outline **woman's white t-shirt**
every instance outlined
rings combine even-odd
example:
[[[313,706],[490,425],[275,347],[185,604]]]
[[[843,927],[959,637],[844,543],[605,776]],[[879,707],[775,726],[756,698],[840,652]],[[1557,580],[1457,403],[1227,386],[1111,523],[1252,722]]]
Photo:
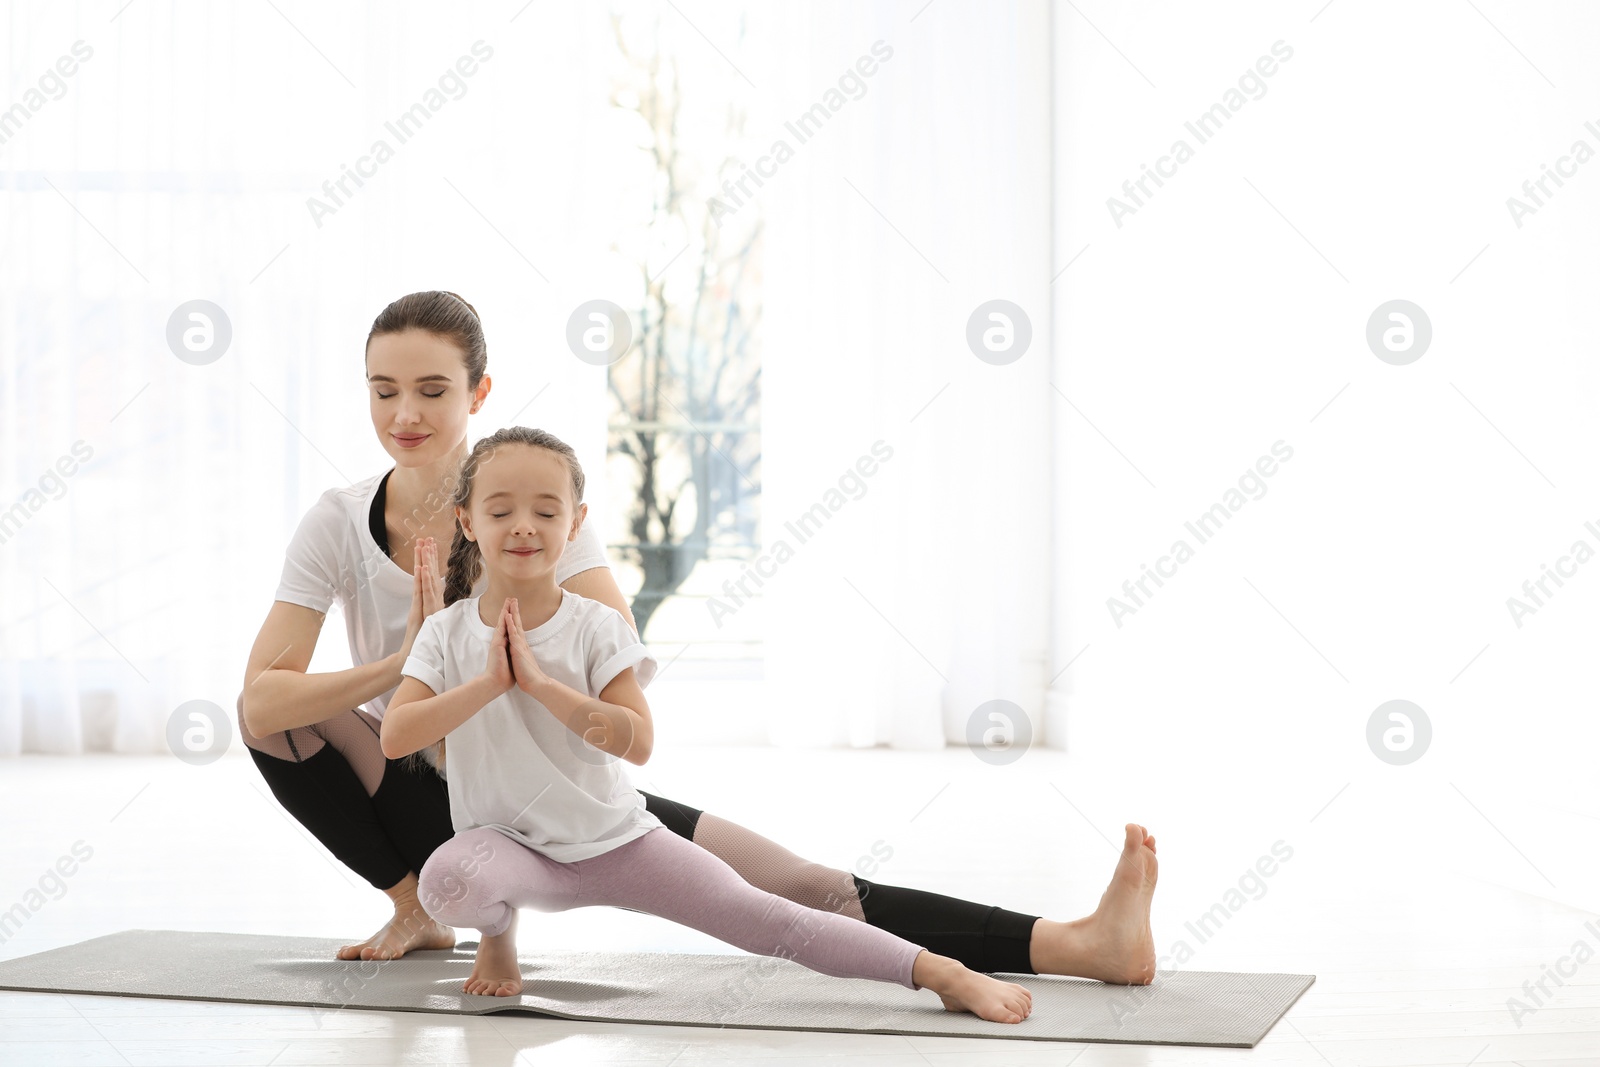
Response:
[[[569,863],[603,854],[664,825],[649,811],[618,758],[589,745],[538,701],[515,686],[491,701],[445,736],[452,824],[457,833],[488,826],[558,862]],[[552,618],[525,633],[530,650],[545,674],[595,699],[624,669],[633,668],[641,688],[655,675],[658,665],[621,615],[609,605],[563,590],[561,603]],[[402,671],[439,694],[471,680],[484,672],[494,628],[480,620],[478,595],[455,603],[425,619]]]
[[[326,613],[337,599],[345,617],[352,664],[360,666],[397,652],[403,644],[415,579],[391,559],[373,538],[368,520],[374,496],[385,475],[381,473],[347,487],[328,489],[303,517],[289,545],[275,599]],[[575,540],[567,543],[557,564],[556,580],[558,584],[585,570],[607,565],[602,545],[595,531],[592,510]],[[380,721],[394,692],[394,687],[365,703],[364,708]],[[439,559],[441,568],[448,564],[449,544],[440,544]],[[487,580],[481,574],[472,594],[481,595]]]

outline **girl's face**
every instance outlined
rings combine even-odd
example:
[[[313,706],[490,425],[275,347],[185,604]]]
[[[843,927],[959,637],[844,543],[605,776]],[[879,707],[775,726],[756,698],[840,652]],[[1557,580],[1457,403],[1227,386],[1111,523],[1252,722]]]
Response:
[[[419,330],[373,337],[366,355],[371,415],[379,440],[398,466],[421,468],[448,458],[465,440],[469,415],[477,410],[490,390],[490,377],[484,376],[476,390],[468,390],[463,353],[447,338]]]
[[[563,458],[548,449],[520,444],[501,445],[481,460],[475,472],[469,509],[455,509],[466,538],[477,542],[487,570],[519,581],[552,574],[567,542],[576,538],[588,508],[581,503],[574,512],[571,472]]]

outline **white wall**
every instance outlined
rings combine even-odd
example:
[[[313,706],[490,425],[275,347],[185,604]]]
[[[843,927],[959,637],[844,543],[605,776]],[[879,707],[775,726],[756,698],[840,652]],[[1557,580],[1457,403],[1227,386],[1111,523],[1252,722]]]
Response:
[[[1593,851],[1597,798],[1594,656],[1600,564],[1586,565],[1518,628],[1506,602],[1579,540],[1600,550],[1595,458],[1594,247],[1600,163],[1588,163],[1518,227],[1506,202],[1580,140],[1600,151],[1600,76],[1592,62],[1600,12],[1581,4],[1312,3],[1062,5],[1055,20],[1055,264],[1078,258],[1054,285],[1054,380],[1064,394],[1057,476],[1056,669],[1084,649],[1051,696],[1074,751],[1095,759],[1137,758],[1135,773],[1183,782],[1222,819],[1273,808],[1306,823],[1343,787],[1349,787],[1319,818],[1416,867],[1442,861],[1591,908],[1600,897]],[[1370,713],[1394,697],[1421,705],[1435,731],[1427,755],[1405,767],[1380,762],[1364,739]],[[1366,322],[1377,306],[1397,297],[1418,303],[1432,321],[1432,346],[1409,366],[1384,363],[1366,346]],[[1280,440],[1294,452],[1210,542],[1201,545],[1184,525],[1220,499]],[[1184,129],[1281,40],[1293,52],[1206,144]],[[1182,538],[1196,551],[1137,613],[1116,625],[1106,602]],[[1194,156],[1118,227],[1106,203],[1182,137]],[[1339,823],[1343,808],[1374,819]]]

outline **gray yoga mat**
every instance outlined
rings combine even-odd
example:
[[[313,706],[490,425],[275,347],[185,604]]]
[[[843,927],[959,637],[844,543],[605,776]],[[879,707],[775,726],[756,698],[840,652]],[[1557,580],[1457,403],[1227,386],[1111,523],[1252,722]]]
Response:
[[[935,994],[883,982],[825,977],[788,960],[748,955],[552,952],[521,955],[525,991],[519,998],[466,995],[461,988],[471,971],[477,942],[461,942],[452,950],[415,951],[395,961],[337,961],[338,940],[249,934],[129,930],[0,963],[0,989],[308,1006],[328,1011],[349,1008],[468,1014],[519,1010],[572,1020],[766,1029],[1070,1041],[1253,1047],[1315,979],[1312,975],[1182,971],[1160,975],[1151,986],[1121,986],[1055,976],[1003,975],[1033,991],[1033,1013],[1021,1024],[1000,1024],[944,1010]]]

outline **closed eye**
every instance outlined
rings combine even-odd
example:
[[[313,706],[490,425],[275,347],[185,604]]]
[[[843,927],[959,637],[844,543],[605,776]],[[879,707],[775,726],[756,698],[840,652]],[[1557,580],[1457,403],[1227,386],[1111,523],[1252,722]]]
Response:
[[[444,389],[436,393],[423,393],[424,396],[430,398],[437,398],[443,395]],[[384,394],[378,392],[377,396],[382,399],[388,399],[397,395],[396,393]]]

